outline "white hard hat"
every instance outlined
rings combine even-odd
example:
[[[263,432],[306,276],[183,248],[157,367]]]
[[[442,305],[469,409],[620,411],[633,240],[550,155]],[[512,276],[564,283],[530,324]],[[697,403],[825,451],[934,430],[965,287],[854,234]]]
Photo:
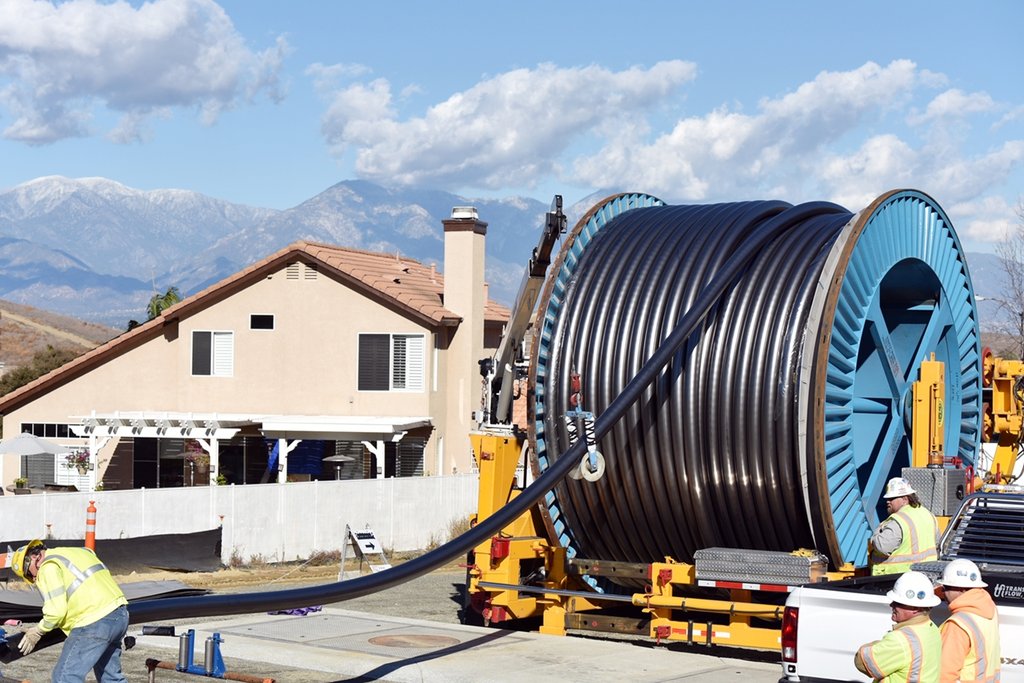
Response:
[[[890,602],[894,602],[904,605],[918,607],[932,607],[938,605],[941,601],[934,591],[934,586],[925,574],[915,571],[908,571],[900,576],[891,590],[885,596]]]
[[[988,585],[981,578],[980,570],[974,562],[966,559],[955,559],[946,566],[939,582],[943,586],[962,588],[983,588]]]
[[[888,481],[883,498],[887,499],[905,496],[916,493],[916,492],[904,478],[900,477],[894,477]]]

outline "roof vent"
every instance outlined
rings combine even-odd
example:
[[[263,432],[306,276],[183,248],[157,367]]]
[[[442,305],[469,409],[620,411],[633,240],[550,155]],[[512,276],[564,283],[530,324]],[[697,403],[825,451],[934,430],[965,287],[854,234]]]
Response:
[[[476,208],[471,206],[458,206],[453,208],[451,214],[451,218],[456,219],[478,219],[478,213]]]

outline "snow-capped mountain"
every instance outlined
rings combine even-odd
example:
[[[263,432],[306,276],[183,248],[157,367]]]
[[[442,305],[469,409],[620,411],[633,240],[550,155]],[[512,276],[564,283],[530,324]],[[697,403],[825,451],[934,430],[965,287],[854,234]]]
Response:
[[[514,297],[529,250],[536,242],[546,204],[531,199],[473,200],[440,191],[394,190],[361,181],[344,181],[291,209],[284,211],[238,205],[183,190],[139,191],[107,179],[44,177],[0,193],[0,298],[123,328],[128,319],[140,317],[151,294],[173,285],[186,294],[196,292],[300,238],[377,251],[395,252],[440,266],[443,259],[443,220],[455,205],[477,205],[482,220],[488,222],[487,275],[493,297],[509,304]]]
[[[301,238],[381,252],[394,252],[443,267],[443,221],[454,206],[474,205],[488,225],[486,275],[492,298],[511,305],[550,203],[527,198],[472,199],[441,191],[392,189],[364,181],[343,181],[290,209],[278,210],[238,205],[186,190],[137,190],[104,178],[71,179],[53,176],[36,179],[0,193],[0,298],[123,329],[129,319],[141,319],[151,294],[175,285],[185,295],[192,294]],[[980,295],[999,298],[1004,275],[997,257],[991,254],[968,254],[975,290]],[[603,190],[565,208],[570,228],[585,211],[612,192]],[[991,299],[980,305],[983,321],[1006,316]]]

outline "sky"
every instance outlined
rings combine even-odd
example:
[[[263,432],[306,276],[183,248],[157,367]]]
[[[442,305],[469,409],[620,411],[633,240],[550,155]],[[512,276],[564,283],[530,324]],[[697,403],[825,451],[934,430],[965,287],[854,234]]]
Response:
[[[1008,230],[1017,229],[1024,186],[1024,4],[1013,0],[981,2],[826,2],[523,0],[513,2],[396,1],[157,0],[146,2],[0,0],[0,191],[42,176],[105,177],[141,190],[180,188],[251,206],[288,209],[343,180],[364,179],[381,184],[443,190],[471,198],[529,196],[547,203],[556,192],[571,203],[603,189],[647,192],[674,204],[749,200],[834,201],[856,212],[888,189],[913,188],[929,193],[947,211],[967,251],[991,251]]]

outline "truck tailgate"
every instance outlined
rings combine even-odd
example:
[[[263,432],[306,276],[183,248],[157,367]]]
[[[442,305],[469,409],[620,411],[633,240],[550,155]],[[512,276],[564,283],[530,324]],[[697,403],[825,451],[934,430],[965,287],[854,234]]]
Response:
[[[857,649],[865,643],[878,639],[892,628],[889,604],[884,596],[860,591],[837,590],[832,587],[801,587],[793,591],[787,600],[786,606],[799,608],[797,632],[797,661],[793,663],[783,662],[784,680],[803,681],[815,679],[845,681],[868,681],[872,680],[856,670],[853,661]],[[998,600],[1013,588],[1001,587],[1002,580],[993,578],[1000,621],[1000,639],[1003,683],[1024,683],[1024,605],[1012,600]],[[947,605],[943,603],[930,611],[935,624],[942,624],[949,615]]]
[[[799,614],[797,635],[797,660],[794,667],[784,662],[783,668],[785,677],[793,681],[815,678],[845,681],[871,681],[870,677],[863,676],[854,666],[854,655],[859,646],[882,637],[892,626],[889,602],[883,595],[879,595],[804,587],[791,592],[786,607],[799,607]]]

